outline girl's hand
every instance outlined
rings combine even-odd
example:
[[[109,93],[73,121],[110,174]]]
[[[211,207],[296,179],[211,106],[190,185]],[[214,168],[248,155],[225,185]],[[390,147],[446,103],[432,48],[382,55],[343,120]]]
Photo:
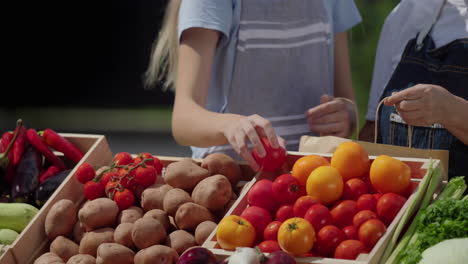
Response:
[[[248,141],[250,141],[255,149],[256,149],[260,157],[267,155],[259,137],[266,137],[270,142],[273,148],[281,147],[285,148],[285,141],[282,137],[277,136],[269,120],[268,120],[256,114],[249,116],[242,116],[235,122],[233,122],[225,128],[223,132],[225,137],[239,155],[248,162],[251,167],[256,171],[257,171],[261,168],[256,162],[252,155],[252,151],[248,148]]]
[[[320,105],[307,110],[305,114],[311,131],[320,134],[320,136],[325,136],[329,135],[341,137],[348,137],[350,134],[352,126],[352,108],[350,108],[347,102],[328,95],[322,95],[320,99]]]
[[[426,84],[419,84],[414,86],[393,94],[389,97],[385,99],[384,104],[388,106],[394,106],[399,114],[407,124],[415,126],[427,126],[437,123],[444,124],[444,118],[447,112],[447,106],[449,106],[453,100],[454,96],[444,88],[436,85]]]

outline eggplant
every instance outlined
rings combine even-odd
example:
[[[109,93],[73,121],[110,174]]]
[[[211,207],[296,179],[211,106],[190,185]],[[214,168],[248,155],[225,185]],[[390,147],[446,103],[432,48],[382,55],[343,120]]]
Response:
[[[61,172],[47,179],[39,185],[35,192],[34,199],[35,197],[35,202],[37,206],[42,207],[46,202],[49,198],[71,172],[71,169],[69,169]]]
[[[11,187],[11,195],[10,200],[13,202],[26,203],[31,202],[34,192],[39,185],[39,180],[40,174],[42,170],[43,160],[43,156],[30,144],[25,150],[21,159],[17,166]]]

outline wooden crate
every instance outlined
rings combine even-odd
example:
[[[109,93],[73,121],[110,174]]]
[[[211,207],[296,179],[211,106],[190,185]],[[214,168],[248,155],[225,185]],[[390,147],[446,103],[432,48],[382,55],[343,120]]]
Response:
[[[0,256],[1,256],[0,260],[0,264],[15,264],[17,263],[12,253],[10,246],[2,245],[0,245]]]
[[[319,263],[324,264],[332,263],[339,264],[377,264],[382,256],[387,245],[395,230],[397,224],[408,207],[415,198],[414,192],[408,199],[407,201],[393,221],[387,228],[385,235],[377,243],[369,254],[362,254],[355,260],[343,260],[331,258],[303,257],[297,257],[295,261],[299,264]],[[250,188],[254,185],[256,181],[266,178],[273,179],[280,175],[271,173],[262,173],[255,176],[248,184],[235,203],[227,213],[226,215],[240,215],[244,209],[248,206],[246,194]],[[411,170],[411,177],[413,182],[418,182],[426,175],[430,160],[429,159],[407,158],[400,158],[396,157],[410,166]],[[216,240],[216,228],[210,235],[204,243],[203,247],[209,248],[216,256],[219,259],[224,259],[233,254],[233,251],[222,250]],[[295,161],[303,156],[313,154],[325,157],[326,159],[330,160],[332,154],[314,153],[288,152],[288,157],[284,171],[290,171]],[[433,160],[433,167],[440,167],[441,165],[439,160]],[[368,156],[372,161],[377,156]]]
[[[72,134],[62,133],[63,136],[83,151],[85,155],[81,160],[74,168],[63,182],[21,233],[14,243],[9,248],[0,258],[0,264],[17,264],[32,263],[34,259],[48,248],[48,242],[45,234],[45,230],[44,226],[45,218],[51,207],[55,202],[61,199],[70,199],[78,204],[83,198],[83,185],[72,176],[80,165],[86,161],[96,166],[107,165],[112,158],[112,154],[106,139],[103,135]]]

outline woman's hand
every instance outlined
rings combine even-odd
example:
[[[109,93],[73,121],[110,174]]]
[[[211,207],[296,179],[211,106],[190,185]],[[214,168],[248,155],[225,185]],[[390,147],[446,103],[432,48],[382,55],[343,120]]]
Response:
[[[260,167],[252,156],[252,152],[247,145],[249,140],[252,144],[252,145],[257,151],[260,157],[264,157],[266,154],[265,150],[261,142],[260,137],[266,137],[270,142],[273,148],[281,147],[285,148],[285,141],[282,137],[277,136],[269,120],[268,120],[256,114],[249,116],[242,116],[235,122],[230,123],[224,130],[224,135],[228,141],[239,155],[248,162],[249,165],[257,172],[260,168]]]
[[[348,137],[351,131],[353,118],[352,111],[353,111],[348,102],[333,97],[328,95],[322,95],[320,99],[320,105],[307,110],[305,114],[311,131],[320,134],[320,136],[325,136],[329,135],[341,137]]]
[[[389,97],[385,99],[384,104],[388,106],[394,106],[398,112],[398,113],[407,124],[415,126],[428,126],[437,123],[444,124],[444,120],[447,112],[447,106],[449,106],[453,100],[454,96],[444,88],[436,85],[426,84],[419,84],[414,86],[393,94]]]

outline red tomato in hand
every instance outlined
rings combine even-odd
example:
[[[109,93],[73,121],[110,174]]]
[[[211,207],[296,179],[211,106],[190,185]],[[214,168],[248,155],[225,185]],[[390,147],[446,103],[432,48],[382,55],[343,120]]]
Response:
[[[113,199],[117,204],[120,210],[124,210],[132,206],[133,205],[135,200],[134,195],[131,191],[127,189],[123,189],[123,190],[116,191]]]
[[[266,240],[262,242],[258,245],[258,246],[262,252],[267,253],[271,253],[277,251],[281,251],[281,249],[278,242],[275,240]]]
[[[375,212],[377,212],[376,208],[377,202],[377,200],[374,195],[370,194],[363,194],[365,195],[361,195],[357,200],[357,207],[359,211],[365,210],[369,210]]]
[[[342,229],[342,230],[345,234],[347,238],[348,239],[352,239],[357,240],[358,238],[358,230],[353,226],[347,226]]]
[[[278,221],[271,221],[266,227],[263,233],[263,236],[264,240],[275,240],[276,242],[277,238],[278,230],[281,225],[282,222]]]
[[[346,240],[346,235],[337,227],[333,225],[327,225],[322,228],[317,234],[317,240],[314,246],[314,250],[322,256],[328,257],[332,256],[336,248],[342,241]]]
[[[306,212],[309,208],[317,203],[316,198],[315,200],[312,196],[306,195],[299,197],[294,204],[293,208],[294,214],[295,217],[299,217],[303,218]]]
[[[386,193],[378,200],[377,205],[377,213],[380,219],[388,226],[393,220],[405,203],[407,199],[400,195],[393,193]]]
[[[263,236],[263,232],[269,223],[272,222],[272,217],[270,213],[265,209],[260,207],[254,206],[250,206],[246,208],[243,211],[240,216],[241,217],[245,219],[251,223],[255,229],[256,233],[256,240],[259,241],[261,240]]]
[[[361,253],[368,253],[368,250],[363,243],[358,240],[346,240],[342,242],[336,247],[334,258],[355,260]]]
[[[292,218],[294,217],[293,206],[291,205],[282,205],[278,210],[276,214],[276,218],[277,220],[282,222],[288,220],[286,219]]]
[[[248,192],[247,197],[247,201],[249,205],[261,207],[268,210],[270,213],[275,213],[278,206],[273,191],[272,186],[273,182],[267,179],[263,179],[255,183]]]
[[[356,178],[352,178],[345,182],[343,188],[343,194],[342,199],[347,200],[356,200],[362,195],[367,193],[368,192],[366,183],[360,179]]]
[[[377,219],[370,219],[365,222],[359,227],[358,236],[360,241],[366,246],[371,249],[373,248],[373,247],[384,234],[386,230],[385,224],[381,221]]]
[[[301,196],[306,194],[304,187],[300,185],[296,178],[289,174],[283,174],[275,179],[272,185],[273,192],[275,196],[276,200],[280,205],[293,203]]]
[[[333,219],[331,214],[327,207],[321,204],[315,204],[308,209],[304,216],[304,220],[305,219],[313,226],[314,230],[319,230],[324,226],[333,224]]]
[[[276,148],[276,149],[272,147],[268,139],[266,138],[261,138],[261,141],[265,149],[266,153],[265,157],[260,157],[255,149],[253,150],[252,155],[263,171],[268,172],[273,172],[278,170],[282,167],[286,160],[287,154],[286,150],[281,147]]]
[[[113,161],[116,165],[126,165],[132,163],[133,163],[133,159],[130,153],[126,152],[121,152],[119,153],[118,153],[114,156]]]
[[[75,172],[76,177],[79,182],[84,184],[92,180],[96,176],[95,171],[92,165],[88,163],[82,163],[77,169],[76,174]]]
[[[354,216],[358,211],[356,204],[356,202],[351,200],[345,200],[340,202],[332,208],[330,212],[333,218],[333,223],[337,226],[341,228],[348,226],[353,224],[353,218]]]
[[[353,224],[356,229],[360,229],[358,228],[365,222],[370,219],[376,219],[377,217],[377,215],[373,212],[369,210],[362,210],[364,211],[359,211],[353,218]]]

